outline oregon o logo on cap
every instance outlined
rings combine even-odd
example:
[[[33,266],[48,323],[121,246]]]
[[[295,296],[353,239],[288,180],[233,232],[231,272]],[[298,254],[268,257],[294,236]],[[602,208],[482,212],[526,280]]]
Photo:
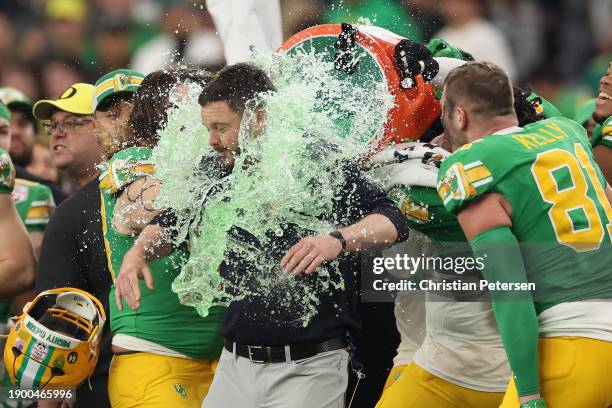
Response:
[[[75,87],[71,87],[67,89],[58,99],[68,99],[72,97],[77,93],[77,89]]]

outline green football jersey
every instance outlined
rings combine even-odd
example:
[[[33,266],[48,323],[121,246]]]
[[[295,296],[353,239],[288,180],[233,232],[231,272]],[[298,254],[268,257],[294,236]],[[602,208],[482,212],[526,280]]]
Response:
[[[602,125],[598,125],[593,132],[591,139],[591,144],[593,148],[599,145],[603,145],[609,148],[612,148],[612,117],[609,117]]]
[[[611,248],[612,222],[612,209],[605,194],[606,181],[601,171],[595,163],[584,128],[566,118],[553,118],[531,124],[510,133],[492,135],[462,147],[443,162],[438,181],[438,192],[449,212],[456,214],[470,202],[489,192],[502,194],[511,206],[512,231],[521,245],[523,260],[529,281],[535,283],[534,297],[538,313],[555,304],[562,302],[608,298],[612,298],[612,253]]]
[[[42,184],[22,179],[16,179],[12,194],[12,197],[20,217],[24,223],[28,232],[39,231],[44,231],[49,221],[51,215],[55,207],[55,203],[50,188]]]
[[[172,291],[171,286],[188,257],[186,245],[182,245],[169,256],[150,263],[155,285],[154,290],[149,290],[143,280],[139,281],[141,296],[140,308],[132,311],[125,302],[121,311],[117,308],[115,300],[115,286],[111,287],[109,302],[111,329],[114,335],[121,333],[152,342],[193,358],[208,359],[218,358],[222,348],[222,339],[218,334],[223,314],[223,308],[212,308],[206,318],[199,316],[195,308],[183,305],[179,301],[178,296]],[[152,150],[148,148],[128,148],[116,153],[100,176],[100,185],[102,204],[101,211],[104,237],[109,267],[114,279],[119,272],[124,255],[133,245],[138,236],[120,234],[113,226],[113,213],[117,198],[131,183],[141,178],[153,175],[155,171],[153,163],[150,159]]]
[[[0,149],[0,194],[10,194],[13,189],[15,181],[15,169],[8,153],[2,149]]]

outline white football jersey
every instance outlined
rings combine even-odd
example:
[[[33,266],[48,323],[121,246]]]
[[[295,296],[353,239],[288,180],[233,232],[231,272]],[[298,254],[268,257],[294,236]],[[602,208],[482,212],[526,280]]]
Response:
[[[511,375],[490,302],[468,302],[450,301],[446,298],[430,293],[405,291],[398,294],[395,307],[396,325],[401,337],[401,341],[393,365],[404,365],[413,361],[424,369],[437,376],[454,384],[479,391],[494,392],[504,392]],[[419,257],[424,251],[422,244],[430,241],[423,235],[411,229],[411,238],[405,243],[392,248],[388,253],[402,251]]]

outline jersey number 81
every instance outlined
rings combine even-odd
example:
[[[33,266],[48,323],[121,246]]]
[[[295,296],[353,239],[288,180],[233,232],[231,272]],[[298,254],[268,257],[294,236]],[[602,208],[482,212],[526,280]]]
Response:
[[[608,229],[608,237],[612,237],[612,208],[605,194],[604,188],[598,178],[597,173],[587,153],[582,145],[575,143],[574,148],[574,154],[568,151],[559,149],[553,149],[539,154],[532,166],[531,170],[542,198],[546,203],[551,204],[548,214],[559,243],[571,247],[577,252],[583,252],[599,249],[606,234],[604,228]],[[561,189],[552,173],[565,168],[569,173],[572,184]],[[586,219],[588,224],[585,228],[576,229],[570,214],[577,211],[582,212]],[[589,193],[587,177],[593,187],[595,195]],[[604,208],[607,220],[603,220],[600,216],[600,208]]]

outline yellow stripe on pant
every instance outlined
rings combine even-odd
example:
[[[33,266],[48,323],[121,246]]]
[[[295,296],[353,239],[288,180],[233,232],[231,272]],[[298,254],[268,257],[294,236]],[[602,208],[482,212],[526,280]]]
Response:
[[[612,342],[576,337],[556,337],[554,338],[540,338],[539,343],[539,359],[541,394],[546,401],[549,408],[603,408],[612,407]],[[501,408],[516,408],[520,407],[517,391],[513,380],[511,381],[506,392]]]
[[[198,360],[164,356],[147,353],[134,353],[114,356],[110,367],[108,386],[110,401],[113,408],[144,407],[158,408],[177,407],[200,407],[212,381],[219,360]]]
[[[405,368],[397,380],[383,392],[383,394],[375,408],[497,408],[502,400],[504,393],[486,392],[473,390],[453,384],[430,373],[417,365],[413,363]]]

